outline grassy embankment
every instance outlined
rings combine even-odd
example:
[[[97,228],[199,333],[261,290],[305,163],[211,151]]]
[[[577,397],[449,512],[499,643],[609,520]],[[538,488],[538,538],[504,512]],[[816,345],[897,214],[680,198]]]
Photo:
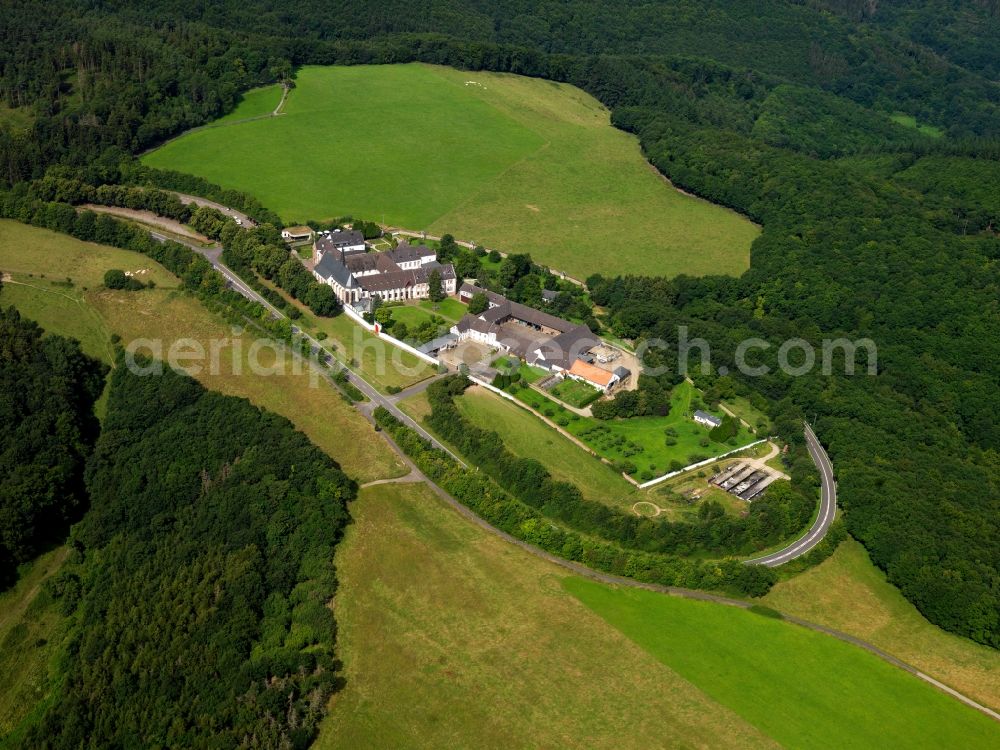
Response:
[[[143,157],[147,164],[197,174],[220,184],[249,191],[291,223],[349,214],[437,234],[449,233],[507,251],[531,253],[536,260],[581,278],[596,272],[664,275],[724,273],[739,274],[749,266],[749,246],[758,233],[757,226],[731,211],[677,191],[655,174],[643,157],[635,138],[610,126],[609,113],[596,100],[572,86],[517,76],[413,64],[407,65],[302,68],[280,117],[237,122],[263,113],[263,100],[277,91],[256,92],[216,126],[194,131]]]
[[[342,584],[335,602],[348,683],[335,699],[317,748],[372,746],[441,747],[568,746],[585,741],[588,747],[761,746],[871,747],[880,736],[906,747],[987,746],[998,736],[996,725],[929,686],[861,650],[783,622],[726,607],[613,588],[577,578],[463,521],[419,485],[386,485],[364,489],[351,511],[355,521],[337,555]]]
[[[871,654],[842,641],[753,612],[701,602],[685,601],[643,590],[610,588],[578,577],[563,582],[569,591],[653,656],[786,747],[847,748],[898,747],[916,748],[987,747],[1000,742],[1000,724]]]
[[[1000,652],[946,632],[928,622],[898,590],[886,581],[885,574],[873,565],[862,545],[849,539],[826,561],[790,580],[779,583],[763,600],[768,606],[826,625],[869,641],[995,710],[1000,710]]]
[[[117,333],[126,343],[139,338],[158,341],[165,356],[174,342],[192,338],[209,350],[212,340],[231,343],[219,346],[218,368],[205,367],[194,376],[208,388],[247,399],[286,417],[360,481],[406,474],[401,462],[383,442],[371,439],[372,427],[331,387],[321,382],[314,388],[308,371],[270,372],[277,356],[268,347],[260,350],[255,358],[262,367],[257,375],[250,369],[253,339],[247,334],[237,336],[221,319],[204,308],[196,298],[177,289],[177,279],[153,261],[132,252],[79,241],[63,235],[9,221],[0,221],[0,269],[12,276],[14,281],[35,285],[5,284],[0,294],[0,305],[15,304],[50,332],[75,336],[85,334],[85,349],[108,358],[107,348],[112,333]],[[156,289],[137,292],[112,291],[100,287],[104,272],[111,268],[148,272],[140,277],[157,281]],[[52,278],[73,280],[73,287],[56,289],[73,297],[72,306],[50,290]]]

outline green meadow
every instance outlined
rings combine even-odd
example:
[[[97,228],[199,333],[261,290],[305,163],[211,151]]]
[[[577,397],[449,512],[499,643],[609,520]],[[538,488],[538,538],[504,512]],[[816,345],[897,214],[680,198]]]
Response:
[[[741,425],[738,434],[727,443],[720,443],[709,438],[710,429],[694,422],[689,415],[697,408],[708,409],[695,400],[698,395],[694,386],[686,381],[677,385],[672,392],[670,413],[665,416],[643,416],[624,419],[599,420],[595,418],[579,416],[535,389],[521,388],[512,392],[516,398],[538,412],[554,420],[600,455],[614,462],[630,462],[636,466],[634,477],[640,481],[645,481],[702,460],[727,453],[756,441],[757,437]]]
[[[520,457],[533,458],[541,462],[555,478],[576,484],[587,499],[629,511],[636,501],[645,497],[609,466],[574,444],[564,436],[524,409],[481,388],[471,388],[455,401],[463,415],[482,429],[499,430],[508,449]]]
[[[650,654],[712,698],[784,746],[834,749],[887,747],[926,748],[951,748],[996,747],[1000,741],[1000,724],[860,648],[768,616],[706,602],[689,601],[636,589],[615,589],[587,580],[572,577],[562,583],[574,596]]]
[[[676,190],[649,167],[635,138],[610,126],[609,112],[590,96],[570,85],[506,74],[470,72],[420,64],[302,68],[280,116],[245,121],[269,112],[281,96],[277,86],[249,92],[237,110],[211,126],[195,130],[144,156],[145,164],[199,175],[224,186],[250,191],[290,223],[350,215],[437,234],[449,233],[505,251],[531,253],[535,259],[579,278],[594,273],[641,273],[654,275],[740,273],[749,266],[749,248],[759,228],[736,213]]]

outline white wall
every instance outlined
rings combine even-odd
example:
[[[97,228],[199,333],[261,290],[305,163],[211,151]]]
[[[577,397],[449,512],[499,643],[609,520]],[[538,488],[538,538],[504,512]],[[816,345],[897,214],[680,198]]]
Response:
[[[420,351],[413,347],[383,332],[378,334],[378,338],[382,339],[395,346],[416,356],[420,359],[434,365],[440,364],[439,360],[430,355]],[[374,330],[374,325],[369,323],[360,315],[349,306],[345,305],[343,309],[345,314],[356,323],[372,333]]]

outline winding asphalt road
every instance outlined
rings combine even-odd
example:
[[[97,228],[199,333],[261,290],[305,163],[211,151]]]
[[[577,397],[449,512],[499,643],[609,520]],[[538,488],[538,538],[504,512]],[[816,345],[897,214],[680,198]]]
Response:
[[[649,590],[693,600],[706,601],[748,610],[753,603],[706,592],[646,583],[601,572],[554,555],[512,536],[493,526],[457,500],[423,473],[386,432],[380,431],[381,435],[395,451],[410,471],[407,477],[424,482],[447,504],[460,514],[485,530],[530,553],[583,577],[609,584]],[[813,547],[822,539],[833,520],[836,507],[836,491],[832,464],[808,423],[804,428],[808,450],[821,472],[823,484],[822,498],[819,516],[807,535],[787,548],[771,555],[745,562],[775,566],[801,555]],[[840,631],[790,615],[781,615],[782,619],[808,629],[826,634],[861,648],[920,679],[995,720],[1000,721],[1000,714],[872,644]],[[368,420],[373,422],[371,413],[377,404],[386,407],[392,414],[464,465],[460,459],[400,410],[392,400],[384,396],[354,371],[352,381],[371,401],[354,405]],[[220,249],[206,249],[191,243],[184,243],[193,250],[206,257],[236,290],[248,298],[262,304],[277,316],[286,317],[260,296],[220,260]],[[320,343],[303,333],[320,350],[327,351]],[[165,241],[166,237],[150,232],[154,239]]]
[[[829,458],[810,425],[806,422],[804,432],[808,451],[821,476],[821,499],[819,511],[816,519],[806,535],[783,549],[768,555],[746,560],[745,563],[776,567],[807,553],[823,540],[835,518],[837,491],[833,467]]]
[[[342,367],[350,373],[349,380],[370,400],[355,405],[369,420],[373,420],[372,413],[377,406],[383,406],[394,416],[438,448],[447,453],[466,469],[468,465],[415,421],[399,409],[395,402],[399,399],[385,396],[355,371],[341,362]],[[270,312],[273,319],[287,318],[287,316],[246,283],[221,260],[222,248],[205,248],[195,243],[169,238],[184,245],[207,259],[216,271],[225,278],[229,286],[243,296],[262,305]],[[294,333],[308,340],[312,349],[331,361],[335,359],[332,353],[320,342],[293,324],[291,328]],[[167,241],[167,237],[152,230],[149,235],[155,240],[161,243]],[[413,392],[423,389],[431,381],[425,381],[424,387],[408,389]]]

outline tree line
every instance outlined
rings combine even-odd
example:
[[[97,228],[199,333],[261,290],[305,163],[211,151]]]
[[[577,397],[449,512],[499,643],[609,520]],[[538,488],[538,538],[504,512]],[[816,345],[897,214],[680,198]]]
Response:
[[[515,537],[565,559],[582,563],[597,570],[646,582],[669,586],[722,591],[743,595],[763,596],[777,579],[774,571],[760,566],[748,566],[734,559],[717,560],[707,563],[688,557],[651,553],[622,547],[553,523],[538,510],[516,498],[485,473],[462,468],[456,461],[398,420],[385,407],[378,407],[374,413],[377,424],[388,432],[424,473],[459,501],[497,528]]]
[[[89,505],[83,479],[84,465],[100,430],[92,408],[103,390],[106,366],[82,353],[78,341],[47,334],[35,323],[22,317],[14,307],[0,309],[0,590],[16,580],[16,567],[38,555],[46,546],[61,543],[71,523],[77,521]]]
[[[216,394],[166,367],[160,375],[135,375],[120,361],[112,374],[107,419],[85,471],[90,510],[70,535],[71,556],[50,589],[68,615],[54,696],[37,714],[25,740],[32,747],[129,746],[306,747],[312,742],[331,695],[343,682],[334,652],[335,624],[328,604],[337,586],[332,554],[348,520],[346,506],[357,486],[285,419],[252,406],[248,401]]]
[[[762,497],[752,503],[745,519],[728,515],[716,501],[707,500],[700,504],[697,522],[676,522],[646,518],[585,498],[577,486],[569,482],[556,480],[538,460],[515,456],[505,445],[500,433],[474,426],[453,402],[472,383],[466,378],[457,374],[431,384],[427,390],[431,411],[425,420],[435,432],[520,501],[537,510],[543,515],[582,534],[606,540],[626,549],[634,549],[651,553],[684,556],[706,552],[714,556],[745,555],[773,545],[804,528],[808,523],[815,507],[817,486],[812,477],[797,477],[794,490],[784,483],[773,484]]]

